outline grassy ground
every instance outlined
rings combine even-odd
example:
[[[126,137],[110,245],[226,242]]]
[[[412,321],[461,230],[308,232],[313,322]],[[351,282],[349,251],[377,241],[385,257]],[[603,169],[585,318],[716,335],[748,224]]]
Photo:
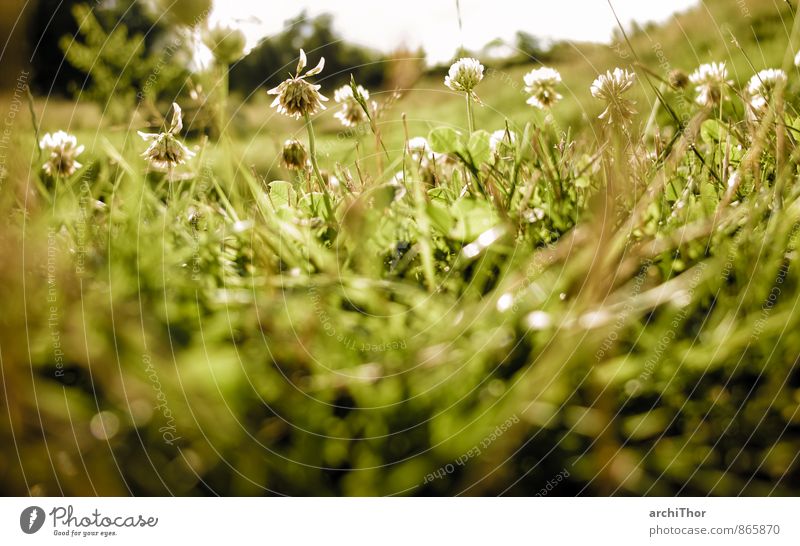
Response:
[[[486,105],[477,110],[475,134],[465,131],[464,99],[442,88],[439,75],[425,80],[388,109],[380,124],[387,155],[366,130],[358,148],[336,128],[330,112],[315,122],[320,136],[320,163],[342,181],[331,190],[332,216],[311,174],[297,176],[277,165],[276,151],[286,137],[305,134],[303,126],[269,115],[263,102],[245,106],[222,143],[192,142],[199,155],[171,176],[146,170],[136,126],[98,129],[99,117],[63,104],[37,105],[44,129],[55,129],[57,114],[76,120],[70,127],[87,146],[83,169],[68,179],[53,180],[41,174],[29,122],[20,114],[0,203],[7,225],[0,235],[5,265],[0,269],[2,393],[0,489],[17,494],[659,494],[797,494],[800,421],[798,229],[800,225],[797,73],[791,69],[786,97],[760,123],[744,120],[741,99],[733,95],[721,112],[704,110],[676,92],[664,93],[667,105],[687,115],[680,126],[660,107],[660,138],[641,135],[655,95],[639,65],[636,93],[640,117],[629,134],[594,120],[601,109],[587,91],[597,72],[634,61],[630,49],[583,45],[557,65],[564,75],[565,99],[547,124],[508,81],[519,81],[527,66],[492,73],[477,90]],[[644,66],[664,78],[655,44],[661,42],[670,68],[692,69],[702,60],[728,60],[738,90],[756,69],[778,65],[796,49],[788,6],[752,2],[748,19],[738,5],[717,3],[630,39]],[[408,136],[426,135],[449,160],[431,172],[401,150],[406,132],[400,113],[407,113]],[[487,134],[507,124],[517,136],[489,152]],[[709,24],[735,20],[741,51]],[[400,170],[401,184],[386,184]]]

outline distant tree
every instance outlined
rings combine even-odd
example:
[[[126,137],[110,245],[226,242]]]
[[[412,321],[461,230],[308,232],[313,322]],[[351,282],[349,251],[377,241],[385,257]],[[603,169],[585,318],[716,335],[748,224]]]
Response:
[[[77,25],[71,11],[74,6],[78,4],[80,0],[40,0],[34,6],[28,22],[27,39],[31,49],[32,68],[33,74],[32,87],[38,94],[67,94],[69,85],[82,79],[82,72],[65,61],[59,42],[63,35],[74,35],[77,31]]]
[[[21,74],[22,70],[28,71],[27,59],[28,55],[28,40],[22,34],[26,27],[27,21],[32,13],[32,0],[3,0],[0,4],[0,44],[4,44],[2,56],[0,58],[4,71],[4,76],[0,81],[0,91],[14,87],[17,83],[17,79]]]
[[[534,59],[540,61],[540,62],[546,60],[547,54],[547,50],[542,45],[540,39],[533,35],[524,31],[519,31],[516,33],[515,46],[519,51],[530,59]]]
[[[33,89],[39,93],[67,95],[82,83],[85,77],[83,72],[66,61],[60,45],[64,36],[73,37],[78,34],[78,24],[73,15],[73,10],[76,5],[86,3],[86,0],[37,0],[29,9],[26,32],[33,66]],[[145,53],[150,54],[163,47],[164,42],[171,39],[172,28],[167,21],[154,22],[151,12],[144,3],[138,0],[102,0],[93,4],[92,13],[105,31],[110,31],[118,25],[124,25],[132,35],[139,34],[143,37]]]
[[[69,63],[85,75],[75,86],[74,93],[78,96],[97,102],[108,114],[113,121],[121,121],[127,118],[139,98],[155,100],[161,91],[186,78],[185,68],[175,61],[175,55],[185,44],[178,39],[163,55],[148,54],[144,35],[137,33],[131,34],[123,22],[118,22],[107,32],[94,11],[84,4],[73,5],[73,16],[79,25],[78,36],[63,35],[59,45]]]

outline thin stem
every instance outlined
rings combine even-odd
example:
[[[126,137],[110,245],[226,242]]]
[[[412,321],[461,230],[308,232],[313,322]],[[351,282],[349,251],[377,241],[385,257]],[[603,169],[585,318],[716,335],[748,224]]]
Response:
[[[653,106],[644,131],[644,137],[646,138],[650,135],[654,128],[656,123],[657,114],[659,109],[660,103],[658,97],[654,102]],[[667,89],[667,84],[664,82],[662,82],[659,87],[659,93],[663,95]]]
[[[330,195],[326,184],[319,169],[316,156],[316,144],[314,130],[309,116],[306,112],[305,118],[309,141],[309,151],[310,159],[314,173],[317,177],[318,183],[324,195],[324,201],[329,222],[334,223],[334,215]]]
[[[215,62],[215,68],[217,72],[217,80],[215,89],[216,101],[214,115],[214,128],[216,133],[217,139],[221,141],[223,136],[226,124],[226,117],[229,88],[228,75],[229,68],[227,64],[222,62]]]
[[[468,128],[470,135],[474,130],[474,121],[472,103],[472,94],[467,91],[466,96],[467,114]]]

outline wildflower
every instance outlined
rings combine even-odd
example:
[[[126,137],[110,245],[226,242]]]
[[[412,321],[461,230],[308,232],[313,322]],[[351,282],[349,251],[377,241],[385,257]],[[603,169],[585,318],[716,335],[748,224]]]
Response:
[[[424,158],[434,159],[434,155],[428,142],[425,137],[418,136],[408,140],[407,145],[410,154],[415,161],[419,161]]]
[[[366,113],[359,102],[356,98],[350,85],[344,85],[335,91],[334,95],[334,99],[337,103],[342,105],[341,110],[334,115],[346,127],[353,127],[367,120]],[[366,103],[369,99],[369,92],[361,86],[359,84],[356,89],[359,96]]]
[[[306,66],[307,60],[305,52],[301,48],[300,56],[295,75],[286,80],[276,87],[268,91],[269,94],[277,95],[271,106],[277,108],[278,112],[294,118],[299,119],[325,109],[322,102],[329,100],[319,93],[320,85],[312,84],[306,81],[307,77],[319,74],[324,69],[324,58],[320,59],[318,65],[301,76],[300,74]]]
[[[800,67],[800,52],[799,50],[794,59],[794,63],[796,67]]]
[[[533,209],[527,209],[523,211],[522,215],[525,220],[530,223],[534,223],[543,219],[546,214],[544,210],[535,206]]]
[[[591,86],[591,94],[596,98],[603,100],[607,108],[597,117],[604,120],[610,125],[620,125],[624,126],[628,124],[636,112],[633,108],[634,102],[622,96],[632,87],[635,81],[635,74],[626,70],[616,68],[612,71],[608,71],[597,78]]]
[[[548,67],[543,67],[533,70],[524,76],[525,91],[532,96],[525,102],[535,107],[541,109],[549,109],[563,97],[555,91],[555,87],[562,82],[560,72]]]
[[[510,146],[515,143],[516,137],[515,133],[512,131],[508,131],[502,129],[493,132],[490,136],[489,146],[492,153],[496,153],[501,150]]]
[[[727,185],[730,190],[733,190],[739,186],[741,182],[741,176],[739,171],[735,170],[728,179]]]
[[[187,159],[194,156],[194,152],[191,151],[175,137],[182,131],[182,111],[177,103],[173,103],[173,115],[169,131],[158,133],[144,133],[140,131],[138,133],[143,140],[151,143],[142,155],[154,168],[162,170],[168,170],[178,165],[184,164]]]
[[[78,146],[76,137],[63,131],[58,131],[52,134],[48,133],[42,138],[39,145],[42,150],[49,153],[49,157],[43,167],[44,171],[50,176],[69,176],[82,166],[75,158],[83,152],[85,147],[82,145]]]
[[[304,170],[308,163],[308,154],[304,145],[299,140],[293,139],[285,140],[282,151],[282,161],[285,167],[294,170]]]
[[[423,137],[418,136],[407,140],[407,147],[413,164],[419,168],[418,173],[423,181],[430,184],[435,184],[440,177],[449,177],[453,170],[457,166],[457,162],[453,157],[448,154],[440,153],[434,153],[427,140]]]
[[[484,67],[477,59],[471,58],[461,58],[452,64],[444,81],[445,85],[452,90],[457,91],[462,91],[471,95],[476,86],[483,78]]]
[[[675,69],[670,72],[668,77],[669,83],[673,88],[678,89],[684,89],[690,84],[689,78],[687,74],[681,70]]]
[[[244,55],[246,43],[246,39],[244,34],[241,30],[219,25],[205,31],[203,35],[203,43],[209,48],[217,62],[227,65],[231,64],[237,61]]]
[[[334,175],[330,173],[322,173],[325,177],[330,188],[335,190],[340,188],[341,184],[338,178]]]
[[[747,95],[749,98],[749,103],[754,112],[759,113],[765,111],[773,97],[775,91],[778,86],[787,83],[787,75],[783,70],[777,69],[767,69],[759,72],[750,79],[747,87]]]
[[[720,103],[724,95],[724,86],[732,84],[728,79],[727,67],[723,61],[719,63],[710,63],[702,65],[694,72],[689,76],[689,80],[695,87],[698,94],[696,101],[699,105],[710,107]]]
[[[408,151],[414,163],[419,165],[423,169],[433,169],[435,164],[443,158],[445,154],[438,154],[434,153],[426,138],[418,136],[410,139],[407,142]]]

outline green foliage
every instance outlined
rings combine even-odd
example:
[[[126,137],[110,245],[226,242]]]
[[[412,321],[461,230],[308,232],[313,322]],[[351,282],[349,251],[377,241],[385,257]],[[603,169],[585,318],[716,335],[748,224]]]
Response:
[[[129,35],[127,27],[123,24],[117,24],[109,33],[104,29],[92,9],[83,4],[73,6],[72,13],[79,26],[78,32],[83,42],[71,36],[63,36],[59,44],[68,62],[86,75],[86,80],[74,91],[77,97],[94,101],[106,110],[112,121],[119,122],[129,119],[132,110],[140,98],[155,100],[160,92],[173,86],[176,80],[183,80],[186,74],[185,69],[177,65],[174,59],[147,53],[143,36],[139,34]],[[179,47],[175,46],[170,52],[173,56]]]

